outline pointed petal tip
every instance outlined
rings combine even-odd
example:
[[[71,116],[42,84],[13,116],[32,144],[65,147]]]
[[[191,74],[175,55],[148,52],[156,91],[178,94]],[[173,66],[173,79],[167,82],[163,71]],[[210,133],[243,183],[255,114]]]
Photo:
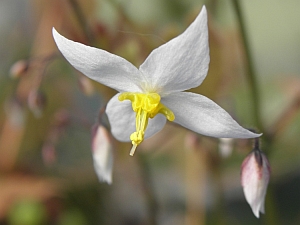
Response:
[[[198,16],[199,17],[204,17],[201,19],[205,19],[207,22],[207,10],[205,5],[203,5],[201,10]]]
[[[54,26],[53,28],[52,26],[52,34],[56,42],[56,38],[60,36],[61,36],[57,31]]]
[[[108,185],[112,185],[112,181],[113,180],[102,177],[99,177],[98,175],[98,179],[100,183],[107,183]]]
[[[98,165],[97,166],[97,162],[94,162],[94,169],[97,176],[99,182],[102,183],[106,183],[110,185],[112,184],[112,171],[107,171]]]
[[[243,138],[247,139],[252,138],[257,138],[263,135],[263,133],[254,133],[252,130],[246,129],[242,127],[242,129],[245,131],[241,133],[244,133],[240,135],[242,136],[238,137],[236,138]]]
[[[59,47],[61,46],[59,46],[62,41],[63,38],[64,40],[64,38],[61,34],[60,35],[54,27],[52,27],[52,34],[55,42],[58,48],[60,49]]]
[[[259,219],[260,218],[260,214],[264,214],[265,213],[264,210],[264,206],[262,205],[260,205],[260,207],[253,208],[255,207],[252,208],[253,213],[255,216],[255,217]]]
[[[100,178],[98,177],[99,182],[103,183],[107,183],[108,185],[112,185],[112,180],[110,179]]]
[[[253,201],[251,205],[249,202],[248,202],[250,206],[255,217],[258,218],[260,217],[260,206],[256,204],[253,204]]]
[[[251,136],[252,134],[253,138],[257,138],[263,135],[263,133],[259,133],[259,134],[251,132]]]

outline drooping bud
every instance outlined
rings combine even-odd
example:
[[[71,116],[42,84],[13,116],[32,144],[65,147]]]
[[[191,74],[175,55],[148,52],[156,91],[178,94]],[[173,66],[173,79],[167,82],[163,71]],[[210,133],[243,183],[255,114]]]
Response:
[[[39,90],[31,90],[28,97],[28,106],[29,108],[37,118],[41,117],[43,111],[46,103],[46,97],[44,93]]]
[[[269,162],[267,158],[263,152],[256,147],[245,159],[242,164],[241,169],[241,184],[243,187],[244,194],[247,201],[251,207],[254,214],[259,219],[259,212],[264,213],[264,209],[265,199],[267,188],[270,176],[270,166]]]
[[[111,137],[109,133],[105,127],[100,124],[94,127],[92,143],[92,152],[93,156],[94,168],[98,177],[99,181],[104,182],[108,182],[106,183],[110,184],[112,183],[112,179],[113,157],[113,147]]]
[[[18,78],[24,75],[28,70],[29,66],[29,62],[26,60],[20,60],[16,62],[15,62],[10,69],[10,76],[13,78]]]

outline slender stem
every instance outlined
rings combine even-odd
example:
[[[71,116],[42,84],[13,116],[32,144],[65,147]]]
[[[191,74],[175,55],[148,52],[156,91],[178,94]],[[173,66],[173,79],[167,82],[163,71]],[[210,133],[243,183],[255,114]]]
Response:
[[[207,165],[210,161],[208,152],[199,140],[197,135],[193,133],[189,132],[186,137],[186,150],[184,148],[186,165],[185,166],[186,173],[185,174],[186,182],[185,180],[186,194],[185,192],[186,200],[185,225],[202,225],[206,224],[206,217],[207,211],[205,201],[206,203],[206,192],[208,169],[210,165]]]
[[[259,130],[267,135],[263,136],[265,142],[264,145],[265,150],[264,151],[266,154],[271,152],[272,146],[272,140],[269,135],[264,128],[263,125],[260,112],[261,112],[260,107],[261,100],[260,97],[258,87],[254,65],[249,44],[248,38],[245,27],[245,24],[240,4],[240,0],[232,0],[237,15],[243,43],[244,47],[247,64],[247,77],[249,82],[251,93],[253,104],[253,112],[256,124]],[[268,194],[266,200],[266,204],[267,212],[264,218],[265,224],[270,224],[275,225],[279,224],[278,211],[274,201],[273,184],[269,186]],[[259,143],[257,138],[255,141],[255,145],[257,148]]]
[[[140,170],[142,174],[142,183],[147,203],[148,215],[148,223],[146,224],[152,225],[156,225],[158,224],[157,220],[158,210],[158,203],[156,199],[151,180],[150,170],[146,156],[141,153],[137,155],[138,162],[141,170]]]
[[[69,0],[69,2],[74,12],[76,17],[77,17],[79,23],[82,28],[83,31],[86,37],[90,44],[91,43],[92,43],[94,39],[93,35],[88,25],[83,12],[77,0]]]
[[[250,86],[252,102],[253,106],[253,113],[256,125],[261,132],[264,132],[263,124],[260,115],[260,105],[261,101],[259,93],[259,90],[256,77],[257,77],[254,67],[254,65],[249,44],[249,42],[245,26],[245,24],[242,11],[239,0],[233,0],[234,9],[235,9],[238,19],[239,26],[241,34],[243,44],[245,52],[247,72],[246,74]]]
[[[213,223],[211,224],[221,224],[225,225],[228,224],[227,218],[225,214],[225,210],[226,206],[225,204],[224,189],[222,178],[223,174],[222,167],[221,163],[222,163],[220,154],[216,154],[215,156],[211,155],[212,158],[213,156],[215,161],[212,166],[213,170],[213,177],[215,184],[216,188],[214,192],[214,196],[216,204],[213,212],[214,216],[212,218]]]
[[[293,121],[298,114],[300,110],[300,92],[293,100],[290,104],[282,113],[272,126],[270,130],[272,133],[271,132],[271,137],[275,139],[281,135]]]
[[[260,148],[259,145],[260,147],[259,142],[259,138],[255,138],[254,143],[254,149],[259,150],[260,150]]]

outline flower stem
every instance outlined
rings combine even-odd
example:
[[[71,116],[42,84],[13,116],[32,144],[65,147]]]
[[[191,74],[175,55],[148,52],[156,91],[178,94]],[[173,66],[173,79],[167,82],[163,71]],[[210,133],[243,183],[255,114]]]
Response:
[[[146,156],[142,154],[138,154],[137,158],[140,168],[142,180],[143,189],[144,191],[147,204],[148,216],[148,221],[147,225],[156,225],[158,224],[157,220],[158,210],[158,203],[155,197],[155,195],[152,184],[150,174],[150,170],[148,162]]]
[[[94,40],[93,34],[92,34],[91,30],[90,30],[86,20],[83,12],[77,0],[69,0],[69,2],[80,25],[81,26],[84,33],[89,43],[92,43]]]
[[[245,24],[242,11],[239,0],[233,0],[234,9],[235,9],[238,19],[239,27],[241,34],[243,44],[245,53],[246,61],[247,72],[246,74],[250,87],[252,102],[253,107],[252,108],[256,126],[260,131],[264,133],[264,129],[262,121],[260,114],[260,105],[261,101],[259,93],[259,90],[256,77],[257,77],[255,70],[250,48],[249,46],[249,42],[245,26]]]
[[[264,151],[266,154],[271,152],[273,139],[269,135],[264,128],[262,121],[260,112],[261,112],[260,106],[261,100],[260,98],[254,65],[249,44],[248,36],[247,35],[243,15],[240,4],[240,0],[232,0],[238,19],[239,26],[241,34],[245,52],[247,71],[247,76],[250,88],[252,98],[253,110],[255,121],[257,128],[266,135],[261,136],[265,141],[264,145],[265,149]],[[266,198],[266,205],[267,211],[264,217],[265,221],[264,219],[265,224],[275,225],[279,224],[278,211],[276,206],[274,202],[274,195],[272,189],[273,189],[271,184],[268,191],[269,192]],[[255,141],[256,148],[259,143],[257,138]]]

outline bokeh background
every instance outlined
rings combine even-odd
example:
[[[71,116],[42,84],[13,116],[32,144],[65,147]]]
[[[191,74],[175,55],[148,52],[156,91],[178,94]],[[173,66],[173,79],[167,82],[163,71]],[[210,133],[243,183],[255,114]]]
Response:
[[[0,214],[0,224],[27,225],[56,224],[60,225],[137,224],[185,225],[218,224],[287,224],[295,225],[300,223],[300,112],[300,1],[265,0],[239,1],[256,78],[258,86],[259,108],[254,108],[251,98],[253,90],[247,79],[248,61],[236,11],[232,0],[43,0],[0,0]],[[170,123],[159,133],[142,144],[133,158],[129,156],[130,145],[111,140],[114,147],[114,168],[112,185],[99,182],[93,167],[91,147],[91,128],[97,121],[98,115],[115,91],[89,80],[70,66],[57,50],[51,34],[52,26],[67,38],[101,48],[125,58],[138,67],[153,49],[181,33],[192,22],[204,3],[207,7],[209,15],[209,25],[211,60],[208,76],[201,86],[193,90],[212,99],[224,108],[244,127],[263,129],[264,137],[261,141],[261,148],[268,156],[272,170],[271,178],[266,200],[266,214],[257,219],[246,202],[240,182],[240,165],[252,148],[250,140],[219,140],[198,135]],[[255,119],[255,111],[259,112],[261,124]],[[106,127],[110,127],[104,117],[102,121]]]

